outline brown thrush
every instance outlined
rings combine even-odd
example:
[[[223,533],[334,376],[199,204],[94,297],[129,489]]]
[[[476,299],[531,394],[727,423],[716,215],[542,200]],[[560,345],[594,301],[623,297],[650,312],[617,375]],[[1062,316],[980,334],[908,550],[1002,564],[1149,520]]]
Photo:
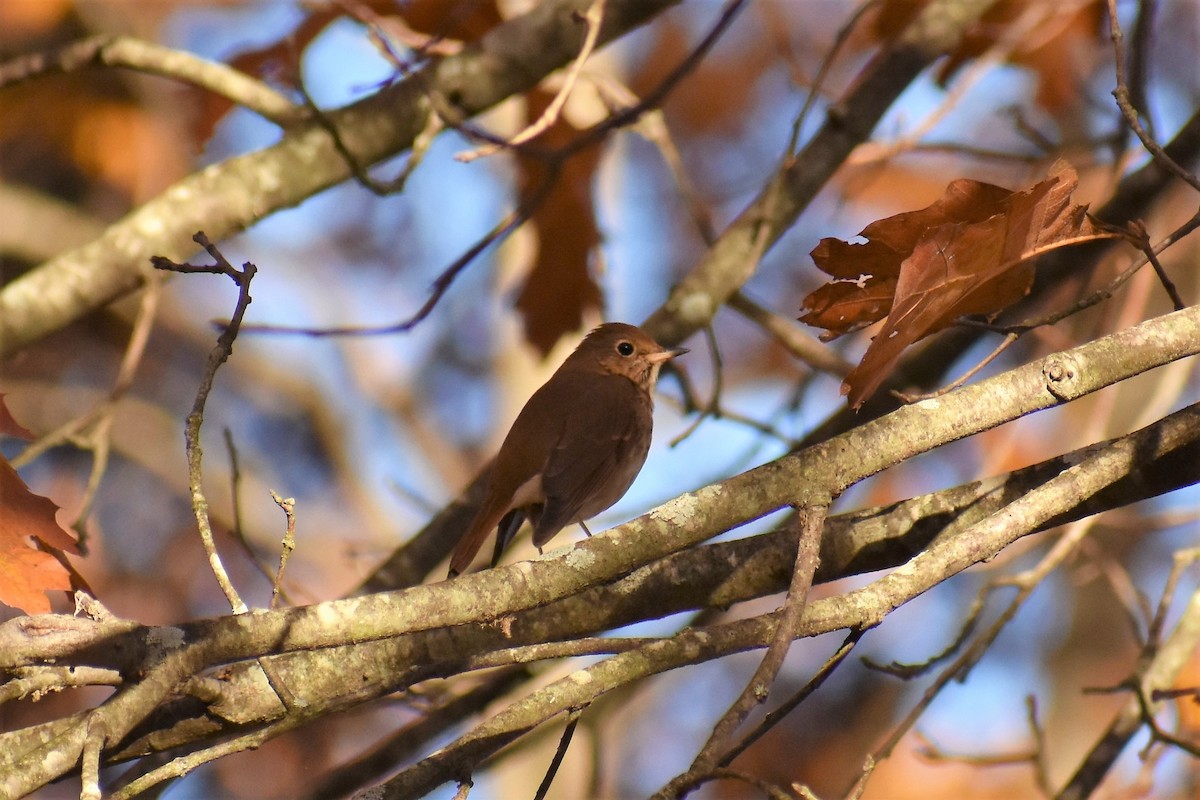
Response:
[[[645,461],[652,437],[652,391],[662,364],[687,350],[663,348],[638,327],[621,323],[606,323],[593,330],[542,387],[530,397],[506,437],[493,464],[484,501],[453,553],[450,564],[450,577],[464,572],[492,530],[498,530],[492,566],[527,517],[533,526],[533,542],[539,549],[566,525],[587,520],[612,506],[630,487]]]

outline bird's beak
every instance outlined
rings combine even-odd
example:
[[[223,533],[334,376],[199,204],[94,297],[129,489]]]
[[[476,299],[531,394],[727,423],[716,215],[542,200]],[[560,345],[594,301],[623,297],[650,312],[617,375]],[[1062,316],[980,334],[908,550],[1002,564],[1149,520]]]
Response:
[[[645,358],[653,364],[661,364],[676,357],[680,356],[689,352],[687,348],[675,348],[662,350],[656,353],[648,354]]]

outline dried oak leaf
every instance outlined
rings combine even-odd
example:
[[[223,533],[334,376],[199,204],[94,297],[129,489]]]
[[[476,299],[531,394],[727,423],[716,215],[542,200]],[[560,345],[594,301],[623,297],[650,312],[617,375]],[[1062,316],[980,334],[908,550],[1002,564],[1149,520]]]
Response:
[[[71,589],[70,572],[47,549],[78,554],[75,538],[57,523],[55,515],[58,508],[51,500],[31,492],[7,460],[0,456],[0,602],[30,614],[50,612],[51,606],[45,592]],[[36,548],[32,540],[39,541],[44,549]]]
[[[563,335],[580,329],[586,312],[601,307],[602,294],[591,270],[592,255],[601,241],[591,193],[601,154],[600,145],[592,145],[577,152],[561,166],[557,175],[551,175],[545,161],[531,155],[518,154],[516,160],[522,196],[530,196],[548,179],[555,181],[530,218],[536,237],[536,256],[529,273],[519,291],[515,304],[523,319],[526,340],[545,356]],[[534,141],[550,149],[561,147],[579,135],[579,131],[561,114],[556,121]],[[528,120],[538,120],[553,96],[540,88],[527,93]]]
[[[1060,161],[1045,180],[1016,193],[993,185],[967,180],[955,180],[940,199],[925,209],[901,214],[871,223],[859,234],[868,240],[859,245],[826,238],[811,252],[816,265],[836,280],[806,297],[802,322],[827,329],[826,340],[887,318],[858,366],[846,377],[842,387],[853,407],[858,408],[890,373],[904,348],[970,314],[992,316],[1025,296],[1032,284],[1035,257],[1058,247],[1113,235],[1097,232],[1083,207],[1070,201],[1078,182],[1073,168]]]

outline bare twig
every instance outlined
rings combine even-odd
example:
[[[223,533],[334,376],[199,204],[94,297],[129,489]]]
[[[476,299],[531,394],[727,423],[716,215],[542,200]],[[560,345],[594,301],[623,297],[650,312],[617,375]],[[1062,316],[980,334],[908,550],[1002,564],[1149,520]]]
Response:
[[[1111,298],[1119,288],[1149,262],[1147,258],[1137,259],[1128,267],[1120,272],[1106,285],[1086,296],[1070,306],[1050,312],[1042,316],[1028,319],[1014,325],[992,329],[1007,332],[1022,333],[1033,328],[1052,325],[1085,309]],[[1199,212],[1161,240],[1153,249],[1156,254],[1160,253],[1195,230],[1200,227],[1200,212]]]
[[[1124,38],[1117,14],[1116,0],[1107,0],[1110,35],[1113,45],[1117,86],[1112,93],[1126,123],[1135,134],[1152,157],[1169,172],[1200,193],[1200,178],[1186,170],[1165,151],[1144,127],[1139,114],[1132,101],[1123,45]]]
[[[281,542],[281,549],[278,569],[274,575],[270,605],[271,610],[277,608],[279,600],[283,594],[282,586],[284,573],[291,553],[295,548],[295,499],[282,497],[272,490],[271,496],[275,503],[284,511],[286,518],[286,527],[284,536]]]
[[[1040,721],[1036,696],[1031,694],[1026,696],[1026,713],[1027,721],[1034,744],[1032,762],[1036,782],[1045,797],[1051,797],[1053,793],[1048,770],[1049,759],[1044,728]]]
[[[548,769],[534,796],[534,800],[544,800],[547,795],[569,747],[584,708],[574,709],[569,713],[567,723]]]
[[[505,147],[517,147],[530,141],[553,125],[557,120],[566,101],[573,90],[584,65],[591,55],[597,43],[600,27],[603,20],[605,0],[593,0],[583,16],[587,28],[583,44],[578,55],[567,70],[562,86],[539,118],[505,143]],[[458,160],[465,163],[494,154],[502,149],[501,145],[490,143],[474,150],[460,153],[454,157]]]
[[[289,326],[259,325],[242,326],[244,331],[265,334],[299,334],[318,338],[346,336],[372,336],[408,332],[428,317],[459,275],[481,253],[493,244],[504,239],[528,220],[549,194],[558,176],[558,169],[551,169],[543,181],[522,203],[442,272],[435,281],[430,295],[418,311],[403,320],[383,326],[356,326],[325,328],[301,328]]]
[[[1148,87],[1149,79],[1149,58],[1153,50],[1153,31],[1158,9],[1158,0],[1140,0],[1137,5],[1138,10],[1129,52],[1128,86],[1131,104],[1145,121],[1146,130],[1151,137],[1156,139],[1153,118],[1150,112]]]
[[[317,785],[305,796],[305,800],[334,800],[348,796],[356,789],[395,770],[396,766],[416,757],[424,743],[436,738],[457,721],[481,712],[490,704],[529,679],[531,675],[526,667],[508,667],[489,674],[482,683],[461,695],[454,696],[424,711],[419,718],[395,731],[371,750],[338,767],[320,779]]]
[[[72,72],[91,65],[123,67],[188,83],[219,95],[281,126],[286,126],[304,120],[307,116],[304,110],[264,83],[224,64],[207,60],[193,54],[127,36],[101,35],[75,42],[49,52],[21,56],[0,65],[0,86],[27,80],[40,75],[55,72]]]
[[[259,555],[246,537],[241,511],[241,473],[237,450],[230,428],[224,428],[223,434],[229,459],[231,509],[232,522],[229,533],[242,549],[248,560],[267,581],[274,582],[274,571]],[[283,598],[289,602],[286,591],[281,591]]]
[[[684,430],[670,440],[670,446],[674,447],[691,436],[707,418],[721,416],[721,399],[723,384],[723,366],[719,345],[712,324],[704,326],[705,335],[712,361],[713,386],[711,395],[708,401],[694,409],[700,412]],[[694,400],[694,396],[689,391],[689,398]]]
[[[246,310],[251,302],[249,287],[258,267],[246,261],[240,271],[229,263],[202,231],[195,234],[194,240],[204,248],[215,261],[210,265],[178,264],[158,255],[150,260],[155,268],[187,274],[201,273],[226,275],[238,285],[239,293],[233,316],[212,349],[191,411],[188,416],[185,435],[192,506],[210,566],[234,613],[245,613],[248,609],[230,580],[217,551],[208,510],[208,502],[203,490],[202,451],[200,440],[200,433],[204,418],[205,405],[218,369],[230,356]]]
[[[1132,241],[1143,253],[1153,268],[1160,282],[1174,305],[1175,311],[1187,307],[1174,283],[1167,274],[1165,269],[1159,260],[1149,238],[1149,234],[1144,224],[1140,222],[1130,223],[1130,232]]]
[[[403,167],[397,177],[387,180],[378,180],[371,175],[368,168],[352,153],[332,118],[317,106],[300,77],[296,81],[306,107],[314,122],[327,132],[336,150],[344,161],[356,181],[377,196],[386,197],[403,190],[408,179],[423,160],[433,140],[445,127],[442,117],[433,113],[427,114],[421,130],[415,137]]]
[[[953,641],[939,652],[916,663],[905,663],[894,661],[884,664],[864,656],[862,662],[868,668],[905,680],[910,680],[926,673],[938,664],[960,652],[975,631],[985,608],[986,591],[977,596],[965,614],[963,623],[959,627],[959,631]]]
[[[1168,686],[1194,653],[1200,641],[1200,591],[1194,591],[1175,628],[1165,640],[1147,639],[1136,674],[1116,689],[1131,691],[1134,695],[1122,708],[1105,733],[1081,761],[1076,771],[1055,797],[1059,800],[1081,800],[1090,796],[1132,738],[1146,725],[1151,729],[1152,741],[1161,740],[1194,753],[1195,746],[1163,732],[1153,720],[1159,702],[1158,690]],[[1164,608],[1171,602],[1180,573],[1200,558],[1200,549],[1178,552],[1159,607]],[[1160,617],[1156,616],[1151,633],[1157,630]]]
[[[698,780],[695,785],[695,789],[704,784],[718,780],[732,780],[744,783],[757,790],[762,796],[771,800],[795,800],[796,795],[777,785],[760,777],[741,770],[736,770],[725,767],[719,767],[712,770]]]
[[[727,766],[738,756],[781,721],[821,686],[846,659],[865,634],[865,630],[856,629],[851,631],[838,649],[805,684],[802,688],[777,707],[765,715],[762,721],[730,748],[720,761],[721,766]]]
[[[910,150],[966,98],[970,90],[1021,47],[1027,45],[1029,39],[1035,32],[1040,34],[1054,27],[1050,24],[1057,18],[1060,24],[1072,24],[1073,16],[1077,11],[1078,3],[1037,3],[1025,6],[1019,17],[1004,26],[1003,32],[985,52],[974,58],[965,73],[954,80],[946,93],[945,99],[926,117],[896,140],[889,142],[867,143],[858,149],[848,163],[859,165],[887,160]]]
[[[793,641],[797,637],[819,558],[819,547],[828,505],[811,505],[799,510],[795,519],[798,538],[798,548],[791,585],[784,605],[780,610],[770,646],[744,690],[716,724],[708,740],[697,755],[688,770],[675,778],[656,794],[656,799],[686,795],[709,775],[736,745],[734,738],[738,728],[753,709],[765,701]]]
[[[894,393],[905,402],[909,403],[941,396],[963,385],[999,356],[1018,339],[1018,333],[1008,333],[990,353],[952,382],[932,392],[917,394],[904,393],[898,391]]]

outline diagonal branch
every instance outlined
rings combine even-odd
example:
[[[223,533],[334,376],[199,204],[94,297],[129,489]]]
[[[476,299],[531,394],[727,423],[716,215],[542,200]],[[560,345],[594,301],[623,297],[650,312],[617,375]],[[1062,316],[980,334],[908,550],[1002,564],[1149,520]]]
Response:
[[[311,196],[351,177],[351,171],[326,130],[313,121],[287,129],[277,144],[259,151],[237,156],[188,176],[109,227],[98,239],[55,257],[6,285],[0,293],[0,355],[8,354],[141,287],[145,262],[155,254],[181,262],[197,250],[189,237],[202,228],[215,242],[241,231],[274,212],[294,206]],[[406,151],[425,128],[431,109],[431,95],[454,105],[463,115],[474,115],[531,86],[578,55],[584,32],[573,15],[586,9],[587,0],[546,0],[527,13],[494,28],[477,43],[359,101],[326,115],[357,162],[366,166]],[[650,20],[678,0],[608,0],[598,39],[603,45]]]
[[[210,667],[263,656],[366,642],[473,623],[489,623],[619,579],[639,567],[788,505],[818,503],[864,478],[935,447],[988,429],[1025,414],[1062,404],[1162,364],[1200,353],[1200,308],[1189,307],[958,390],[936,400],[908,406],[826,442],[678,498],[640,518],[573,547],[560,548],[538,559],[413,589],[211,621],[206,638],[183,637],[143,676],[87,716],[100,715],[108,749],[121,742],[185,681]],[[1139,452],[1129,443],[1089,457],[957,538],[938,541],[909,564],[866,588],[835,599],[807,605],[804,630],[872,626],[901,604],[967,566],[990,557],[1019,536],[1028,534],[1126,474]],[[75,767],[87,737],[86,725],[68,724],[53,745],[40,744],[0,769],[0,790],[20,796]],[[1188,419],[1177,416],[1156,446],[1175,445],[1192,432]],[[5,666],[20,666],[21,651],[5,646]]]

